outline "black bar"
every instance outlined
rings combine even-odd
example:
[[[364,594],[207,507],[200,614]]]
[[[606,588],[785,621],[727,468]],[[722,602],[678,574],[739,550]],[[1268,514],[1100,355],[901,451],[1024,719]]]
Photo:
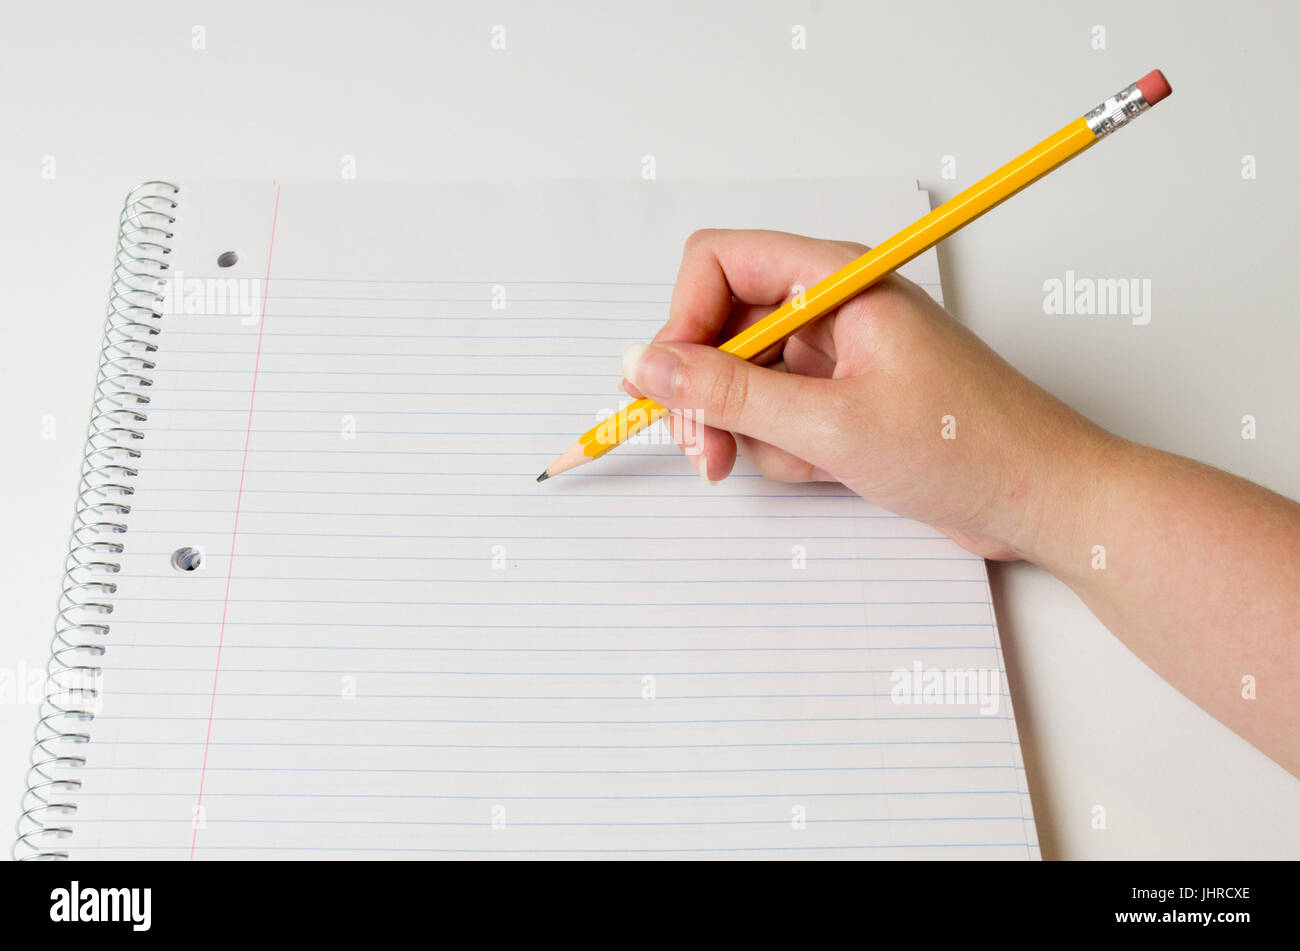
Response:
[[[390,934],[422,935],[431,946],[499,939],[510,932],[535,941],[680,941],[693,937],[692,920],[708,933],[735,939],[750,934],[773,941],[803,935],[800,944],[863,943],[895,936],[914,946],[971,941],[983,946],[1006,936],[1047,939],[1133,936],[1148,939],[1234,941],[1283,928],[1294,918],[1295,863],[1008,863],[704,862],[552,863],[548,862],[390,863],[269,862],[114,863],[7,863],[3,891],[11,936],[32,931],[91,939],[112,931],[115,938],[209,940],[279,936],[302,940],[370,940]],[[117,921],[52,920],[69,918],[74,881],[81,911],[118,917]]]

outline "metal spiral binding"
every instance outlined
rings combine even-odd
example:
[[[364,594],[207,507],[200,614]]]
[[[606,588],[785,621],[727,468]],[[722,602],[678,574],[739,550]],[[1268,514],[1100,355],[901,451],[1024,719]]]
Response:
[[[137,425],[148,420],[141,408],[150,402],[143,390],[152,385],[154,339],[161,331],[163,296],[179,186],[150,180],[129,191],[122,209],[102,346],[72,528],[44,687],[12,854],[16,860],[59,860],[70,856],[56,845],[74,832],[64,820],[78,810],[67,794],[80,790],[81,780],[55,777],[54,769],[83,766],[87,758],[67,748],[91,742],[88,728],[100,699],[98,658],[106,652],[115,583],[110,578],[121,569],[113,557],[125,550],[122,541],[111,538],[126,533],[134,478],[140,450],[131,446],[145,437]]]

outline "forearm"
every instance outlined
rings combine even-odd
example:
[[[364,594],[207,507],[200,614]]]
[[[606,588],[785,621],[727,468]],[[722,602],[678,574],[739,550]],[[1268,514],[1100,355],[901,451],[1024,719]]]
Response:
[[[1046,493],[1023,555],[1064,580],[1115,635],[1167,681],[1293,773],[1300,775],[1300,540],[1300,504],[1208,466],[1091,431],[1082,436],[1076,454],[1058,460],[1053,490]]]

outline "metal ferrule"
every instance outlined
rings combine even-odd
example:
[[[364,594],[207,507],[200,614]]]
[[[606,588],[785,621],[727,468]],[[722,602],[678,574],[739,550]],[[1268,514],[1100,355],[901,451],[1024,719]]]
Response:
[[[1135,82],[1118,93],[1108,98],[1085,115],[1085,121],[1098,139],[1108,135],[1125,124],[1150,107]]]

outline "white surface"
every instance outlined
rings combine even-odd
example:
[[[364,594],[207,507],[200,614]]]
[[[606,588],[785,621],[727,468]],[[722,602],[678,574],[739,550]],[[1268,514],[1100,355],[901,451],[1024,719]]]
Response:
[[[1159,109],[951,240],[940,252],[950,307],[1016,365],[1093,418],[1124,435],[1200,458],[1294,496],[1300,495],[1300,431],[1294,361],[1300,339],[1291,298],[1296,182],[1288,167],[1300,138],[1289,118],[1297,76],[1291,41],[1300,22],[1292,4],[1209,3],[1041,5],[786,3],[583,5],[314,4],[276,11],[261,3],[68,5],[6,2],[0,24],[0,81],[6,90],[6,147],[0,154],[6,226],[0,245],[9,356],[1,395],[11,415],[4,471],[9,542],[2,578],[7,625],[0,671],[9,678],[43,663],[95,362],[117,211],[126,188],[142,179],[338,179],[344,156],[354,156],[359,179],[639,177],[643,155],[654,154],[660,178],[748,178],[912,174],[941,199],[1156,65],[1177,90]],[[995,588],[1044,854],[1049,857],[1300,857],[1300,783],[1176,694],[1119,646],[1062,585],[1026,566],[995,569]],[[1151,278],[1154,315],[1146,328],[1124,320],[1044,317],[1042,283],[1069,270],[1085,276]],[[7,695],[0,749],[0,785],[17,795],[32,711]],[[1259,439],[1240,440],[1240,417],[1258,417]],[[505,25],[508,50],[490,49],[492,25]],[[1257,156],[1258,180],[1242,180],[1242,155]],[[807,26],[808,49],[791,50],[793,25]],[[956,156],[957,179],[940,178],[942,156]],[[1108,829],[1091,829],[1092,806],[1105,806]],[[1092,49],[1093,26],[1106,27],[1107,50]],[[206,28],[206,50],[190,48],[195,25]],[[43,156],[54,156],[57,178],[42,179]],[[54,418],[57,438],[42,439],[44,417]],[[867,221],[853,239],[880,238]]]

